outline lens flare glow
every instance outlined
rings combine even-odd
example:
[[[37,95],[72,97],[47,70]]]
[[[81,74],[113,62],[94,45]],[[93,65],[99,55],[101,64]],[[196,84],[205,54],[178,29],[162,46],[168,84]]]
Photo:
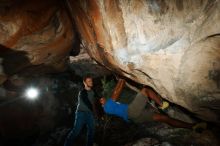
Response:
[[[30,88],[26,90],[26,94],[25,94],[27,98],[33,100],[37,98],[39,94],[39,91],[35,88],[31,87],[33,88]]]

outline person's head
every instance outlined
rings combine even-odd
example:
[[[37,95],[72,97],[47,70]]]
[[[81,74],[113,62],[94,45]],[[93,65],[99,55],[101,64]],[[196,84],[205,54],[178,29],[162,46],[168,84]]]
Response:
[[[91,89],[93,86],[93,78],[89,75],[87,75],[83,77],[83,83],[85,87],[86,90],[91,90]]]
[[[99,99],[99,100],[102,106],[103,105],[106,103],[106,99],[103,97]]]

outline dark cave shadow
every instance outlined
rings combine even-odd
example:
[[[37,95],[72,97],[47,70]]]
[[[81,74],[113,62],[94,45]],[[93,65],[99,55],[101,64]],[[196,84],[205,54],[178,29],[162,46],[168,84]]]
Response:
[[[20,77],[27,77],[29,80],[24,80],[24,84],[20,85],[19,86],[15,84],[9,79],[5,81],[2,85],[7,91],[14,92],[18,93],[14,96],[10,97],[6,95],[4,98],[0,97],[0,104],[3,106],[0,106],[0,145],[5,143],[11,145],[6,142],[9,142],[13,140],[19,143],[19,140],[21,143],[27,140],[22,140],[25,136],[29,137],[35,136],[39,134],[39,129],[36,125],[35,119],[39,120],[38,115],[41,115],[43,102],[41,104],[40,100],[33,103],[26,100],[20,97],[20,93],[23,94],[23,90],[31,81],[31,83],[36,80],[36,85],[38,82],[38,78],[48,73],[48,71],[52,72],[56,70],[52,67],[47,65],[42,64],[38,65],[33,65],[28,57],[28,53],[24,51],[17,51],[0,44],[0,66],[2,67],[3,71],[9,78],[14,75],[18,75]],[[28,115],[29,117],[23,118],[18,115]],[[27,125],[23,124],[19,125],[21,123],[27,123],[27,121],[31,121]],[[16,134],[14,133],[19,132],[23,134]],[[23,125],[25,130],[21,130]],[[32,137],[30,141],[33,142],[33,138]],[[8,104],[2,104],[4,103],[10,103]],[[30,128],[30,125],[34,127]],[[20,100],[15,100],[18,98]],[[43,101],[47,100],[45,98]],[[15,101],[13,103],[10,101]],[[30,132],[30,130],[34,132]],[[34,113],[34,115],[31,114]]]
[[[49,65],[45,65],[44,63],[38,64],[32,64],[29,58],[28,57],[28,53],[24,51],[16,51],[1,44],[0,45],[0,65],[2,65],[5,74],[6,74],[9,76],[11,76],[15,74],[21,75],[22,76],[31,77],[49,74],[55,72],[60,73],[60,71],[55,68],[54,67]]]
[[[23,68],[30,64],[30,61],[28,57],[27,58],[27,53],[24,51],[16,51],[6,47],[0,44],[0,58],[2,58],[2,63],[1,63],[3,67],[5,73],[9,75],[12,75],[16,73],[17,72],[18,72]]]

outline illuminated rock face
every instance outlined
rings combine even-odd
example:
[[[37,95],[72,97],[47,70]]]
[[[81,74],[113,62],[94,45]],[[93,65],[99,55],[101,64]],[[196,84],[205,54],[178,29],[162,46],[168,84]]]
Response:
[[[173,0],[168,1],[158,0],[140,0],[136,1],[124,0],[97,0],[79,1],[70,0],[69,4],[71,5],[73,14],[79,31],[91,57],[111,70],[132,79],[133,80],[151,86],[163,97],[190,110],[198,116],[209,121],[219,121],[220,103],[220,36],[219,38],[220,29],[219,25],[220,21],[220,0],[199,0],[195,1]]]
[[[73,43],[75,39],[74,31],[71,21],[71,16],[67,12],[69,6],[82,39],[84,45],[92,58],[114,72],[127,77],[137,82],[151,86],[164,98],[168,100],[184,107],[196,114],[201,118],[211,121],[220,121],[218,116],[220,109],[220,42],[219,35],[220,29],[219,25],[220,19],[220,0],[198,0],[194,1],[174,0],[132,0],[69,0],[65,1],[55,0],[33,0],[29,1],[23,0],[10,1],[4,0],[0,2],[0,84],[5,81],[8,75],[12,75],[16,73],[31,74],[37,72],[46,72],[63,71],[66,67],[66,58],[73,47]]]
[[[69,16],[64,6],[64,3],[58,0],[46,0],[48,1],[40,0],[23,1],[17,0],[13,1],[13,2],[5,0],[0,2],[0,74],[13,75],[11,74],[25,72],[31,73],[38,72],[46,72],[63,71],[66,67],[67,56],[72,48],[74,38],[73,27]]]

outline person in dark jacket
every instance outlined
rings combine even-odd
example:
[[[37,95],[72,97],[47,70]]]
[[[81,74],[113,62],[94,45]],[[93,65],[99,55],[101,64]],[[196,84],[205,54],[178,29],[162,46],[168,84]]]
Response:
[[[71,130],[66,139],[65,142],[64,146],[71,146],[74,142],[76,138],[80,132],[84,125],[85,126],[87,127],[87,142],[86,146],[93,146],[94,132],[95,131],[94,124],[95,105],[95,101],[96,101],[94,94],[95,95],[94,91],[92,90],[93,84],[93,78],[90,76],[88,75],[83,78],[84,88],[84,89],[79,92],[78,99],[78,103],[77,108],[75,114],[75,120],[73,129]]]

